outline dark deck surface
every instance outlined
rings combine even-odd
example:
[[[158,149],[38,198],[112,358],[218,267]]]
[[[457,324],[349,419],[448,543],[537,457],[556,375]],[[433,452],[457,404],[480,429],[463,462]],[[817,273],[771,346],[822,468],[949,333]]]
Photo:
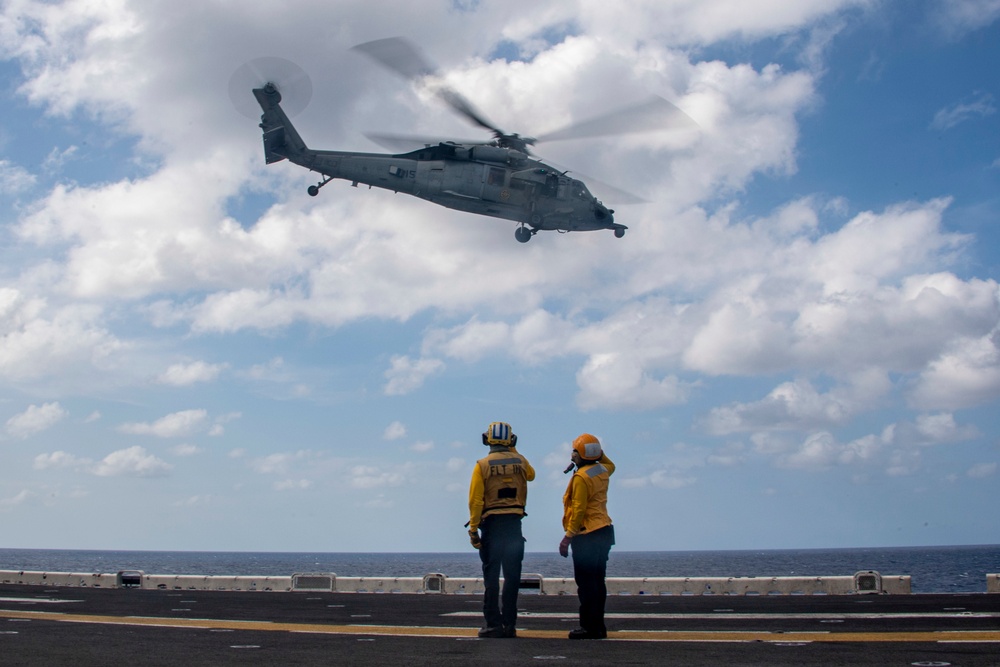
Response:
[[[573,596],[520,595],[518,639],[477,639],[476,632],[481,625],[481,596],[471,595],[168,591],[129,589],[56,588],[0,584],[0,665],[278,665],[514,665],[537,664],[612,665],[660,664],[697,665],[1000,665],[1000,594],[961,594],[753,597],[717,596],[615,596],[607,602],[608,641],[569,641],[565,634],[576,625],[577,602]]]

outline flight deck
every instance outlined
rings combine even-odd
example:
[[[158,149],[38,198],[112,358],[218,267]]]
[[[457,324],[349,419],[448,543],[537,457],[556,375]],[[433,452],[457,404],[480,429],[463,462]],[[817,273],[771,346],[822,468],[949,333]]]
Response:
[[[1000,665],[1000,595],[995,593],[915,594],[857,590],[843,594],[809,593],[728,594],[707,591],[679,593],[610,594],[607,604],[608,640],[570,641],[566,633],[577,626],[576,592],[544,594],[544,580],[523,579],[516,639],[478,639],[477,632],[482,623],[482,594],[472,586],[470,592],[400,592],[373,588],[375,578],[364,581],[365,593],[331,589],[358,583],[325,581],[318,574],[303,574],[301,590],[232,589],[220,587],[167,586],[141,572],[108,574],[102,585],[71,585],[54,573],[0,572],[0,665],[100,665],[341,664],[364,665],[574,664],[579,665],[671,664],[696,665]],[[988,590],[996,590],[998,575],[989,575]],[[11,579],[30,580],[36,583],[10,583]]]

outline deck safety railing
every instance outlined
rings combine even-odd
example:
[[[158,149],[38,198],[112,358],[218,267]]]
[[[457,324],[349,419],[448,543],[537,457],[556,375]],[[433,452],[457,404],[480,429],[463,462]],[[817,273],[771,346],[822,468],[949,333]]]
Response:
[[[339,576],[334,573],[295,573],[289,576],[241,576],[149,574],[139,570],[124,570],[114,573],[79,573],[0,570],[0,583],[60,587],[131,588],[155,590],[285,591],[372,593],[481,594],[484,589],[482,577],[450,577],[440,573],[430,573],[421,577],[355,577]],[[731,577],[607,577],[608,595],[690,596],[695,595],[756,595],[760,596],[815,595],[911,594],[911,579],[910,575],[884,575],[871,570],[843,576]],[[521,576],[521,593],[548,595],[576,595],[576,584],[572,578],[552,577],[529,573]],[[987,592],[1000,594],[1000,574],[988,574]]]

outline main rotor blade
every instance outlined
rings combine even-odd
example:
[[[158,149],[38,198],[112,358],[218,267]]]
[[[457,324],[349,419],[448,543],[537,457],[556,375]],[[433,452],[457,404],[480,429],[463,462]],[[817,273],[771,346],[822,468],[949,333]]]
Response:
[[[613,111],[591,119],[571,124],[563,128],[537,137],[536,142],[554,141],[636,133],[668,129],[695,128],[698,124],[678,107],[661,97],[654,95],[647,100],[636,105]]]
[[[414,45],[399,37],[392,37],[372,41],[356,45],[351,48],[364,54],[408,80],[416,80],[436,73],[436,69],[422,54]]]
[[[467,100],[464,96],[440,82],[437,69],[414,45],[401,37],[391,37],[357,45],[351,48],[366,55],[390,70],[406,79],[425,86],[460,114],[466,117],[473,123],[500,135],[505,134],[492,123]]]
[[[436,91],[439,97],[442,99],[460,114],[465,116],[475,124],[493,132],[496,136],[505,134],[504,132],[489,121],[463,96],[459,93],[445,86],[439,86]]]

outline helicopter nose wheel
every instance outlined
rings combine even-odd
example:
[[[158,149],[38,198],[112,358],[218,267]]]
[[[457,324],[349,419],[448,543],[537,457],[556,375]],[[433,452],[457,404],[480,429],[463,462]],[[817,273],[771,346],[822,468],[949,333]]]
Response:
[[[529,228],[523,225],[515,229],[515,236],[516,240],[522,243],[527,243],[537,231],[537,230]]]
[[[617,238],[623,238],[625,234],[625,229],[623,228],[616,228],[614,231],[614,236]]]

